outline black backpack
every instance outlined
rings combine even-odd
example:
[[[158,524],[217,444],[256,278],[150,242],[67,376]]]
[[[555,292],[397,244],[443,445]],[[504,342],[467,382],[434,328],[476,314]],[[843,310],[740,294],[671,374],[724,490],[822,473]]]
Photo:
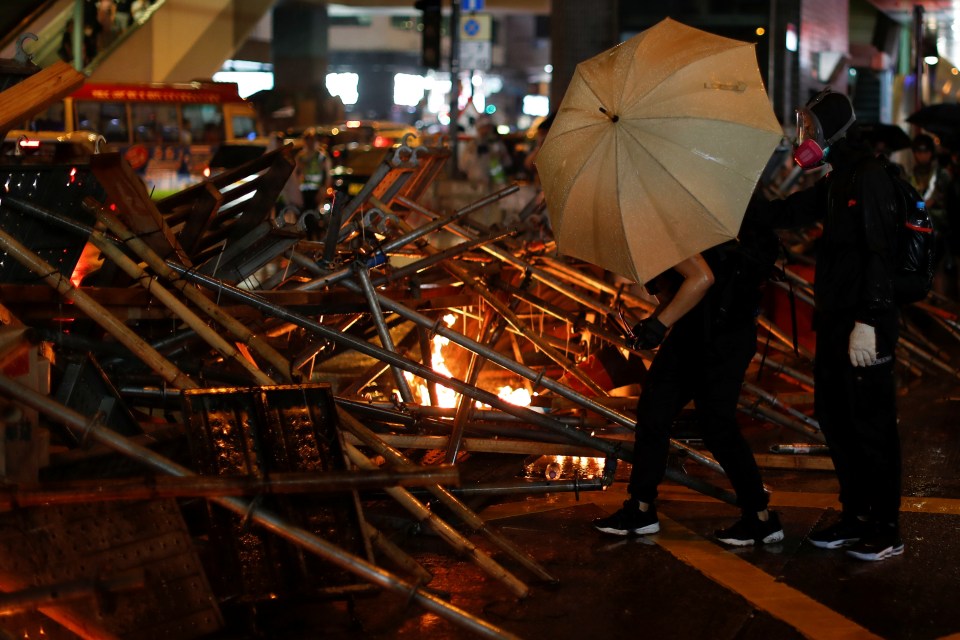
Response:
[[[923,198],[911,184],[903,178],[900,167],[885,161],[883,165],[892,179],[896,196],[897,248],[897,271],[893,280],[894,297],[898,304],[907,304],[923,300],[931,290],[935,266],[935,248],[936,232]]]

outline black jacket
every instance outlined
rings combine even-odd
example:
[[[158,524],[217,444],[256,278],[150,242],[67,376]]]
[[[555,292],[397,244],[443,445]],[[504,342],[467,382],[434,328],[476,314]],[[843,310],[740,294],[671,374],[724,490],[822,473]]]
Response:
[[[815,299],[818,316],[825,318],[838,315],[853,316],[855,320],[873,325],[881,315],[896,312],[892,283],[896,262],[896,197],[890,176],[869,150],[841,140],[831,148],[829,160],[833,170],[814,185],[783,200],[772,201],[751,212],[756,220],[761,220],[775,228],[798,228],[822,221],[824,231],[816,244]]]

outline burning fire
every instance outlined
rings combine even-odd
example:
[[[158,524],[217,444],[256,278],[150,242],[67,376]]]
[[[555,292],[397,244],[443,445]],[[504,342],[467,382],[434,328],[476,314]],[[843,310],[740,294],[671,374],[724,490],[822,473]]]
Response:
[[[454,377],[446,364],[442,351],[451,341],[442,335],[433,336],[431,350],[431,368],[445,377]],[[523,387],[515,388],[508,386],[501,386],[498,392],[498,397],[505,401],[518,406],[530,406],[532,399],[530,392]],[[450,408],[456,407],[459,394],[452,389],[441,385],[437,385],[437,398],[439,407]],[[415,387],[423,405],[431,406],[431,401],[427,384],[418,382]],[[442,318],[448,327],[452,327],[456,321],[456,316],[452,314],[447,314]],[[414,375],[406,371],[405,376],[410,384],[414,386]],[[478,402],[477,407],[489,407],[482,403]]]
[[[544,474],[549,481],[558,480],[565,475],[570,476],[575,474],[587,479],[593,479],[603,474],[605,461],[603,457],[595,457],[561,456],[544,456],[546,467]],[[431,369],[447,377],[454,377],[446,364],[442,351],[450,342],[448,338],[438,335],[433,337],[431,348]],[[518,406],[529,406],[532,401],[532,394],[527,388],[504,385],[498,389],[497,394],[500,399]],[[437,399],[439,407],[450,408],[456,407],[459,394],[453,389],[437,384]],[[427,384],[415,382],[413,373],[405,372],[405,377],[419,397],[422,404],[430,406],[431,401]],[[446,326],[451,327],[456,323],[456,316],[448,314],[443,317]],[[489,408],[485,403],[476,402],[478,407]]]

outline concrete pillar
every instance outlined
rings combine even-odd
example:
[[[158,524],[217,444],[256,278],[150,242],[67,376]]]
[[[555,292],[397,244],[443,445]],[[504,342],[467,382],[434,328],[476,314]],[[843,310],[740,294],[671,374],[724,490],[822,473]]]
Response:
[[[295,112],[292,124],[303,126],[336,121],[341,115],[337,108],[338,101],[332,100],[324,85],[328,67],[329,23],[326,2],[319,0],[279,0],[272,11],[271,55],[274,68],[274,85],[275,101],[284,103],[271,106],[294,106]]]
[[[553,67],[550,98],[552,110],[558,108],[577,64],[615,45],[620,42],[619,19],[619,0],[591,0],[586,4],[581,0],[552,0],[551,27],[551,63]],[[585,10],[585,4],[589,5],[589,10]]]

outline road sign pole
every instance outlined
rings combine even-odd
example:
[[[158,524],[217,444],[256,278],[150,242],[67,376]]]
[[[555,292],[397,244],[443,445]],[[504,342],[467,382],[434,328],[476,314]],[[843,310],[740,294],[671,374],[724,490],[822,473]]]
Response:
[[[459,30],[461,6],[459,0],[451,0],[450,36],[451,40],[450,55],[450,73],[451,85],[450,108],[450,120],[448,131],[450,142],[451,155],[448,166],[450,178],[458,178],[460,173],[458,162],[458,137],[459,77],[459,55],[460,41]]]

